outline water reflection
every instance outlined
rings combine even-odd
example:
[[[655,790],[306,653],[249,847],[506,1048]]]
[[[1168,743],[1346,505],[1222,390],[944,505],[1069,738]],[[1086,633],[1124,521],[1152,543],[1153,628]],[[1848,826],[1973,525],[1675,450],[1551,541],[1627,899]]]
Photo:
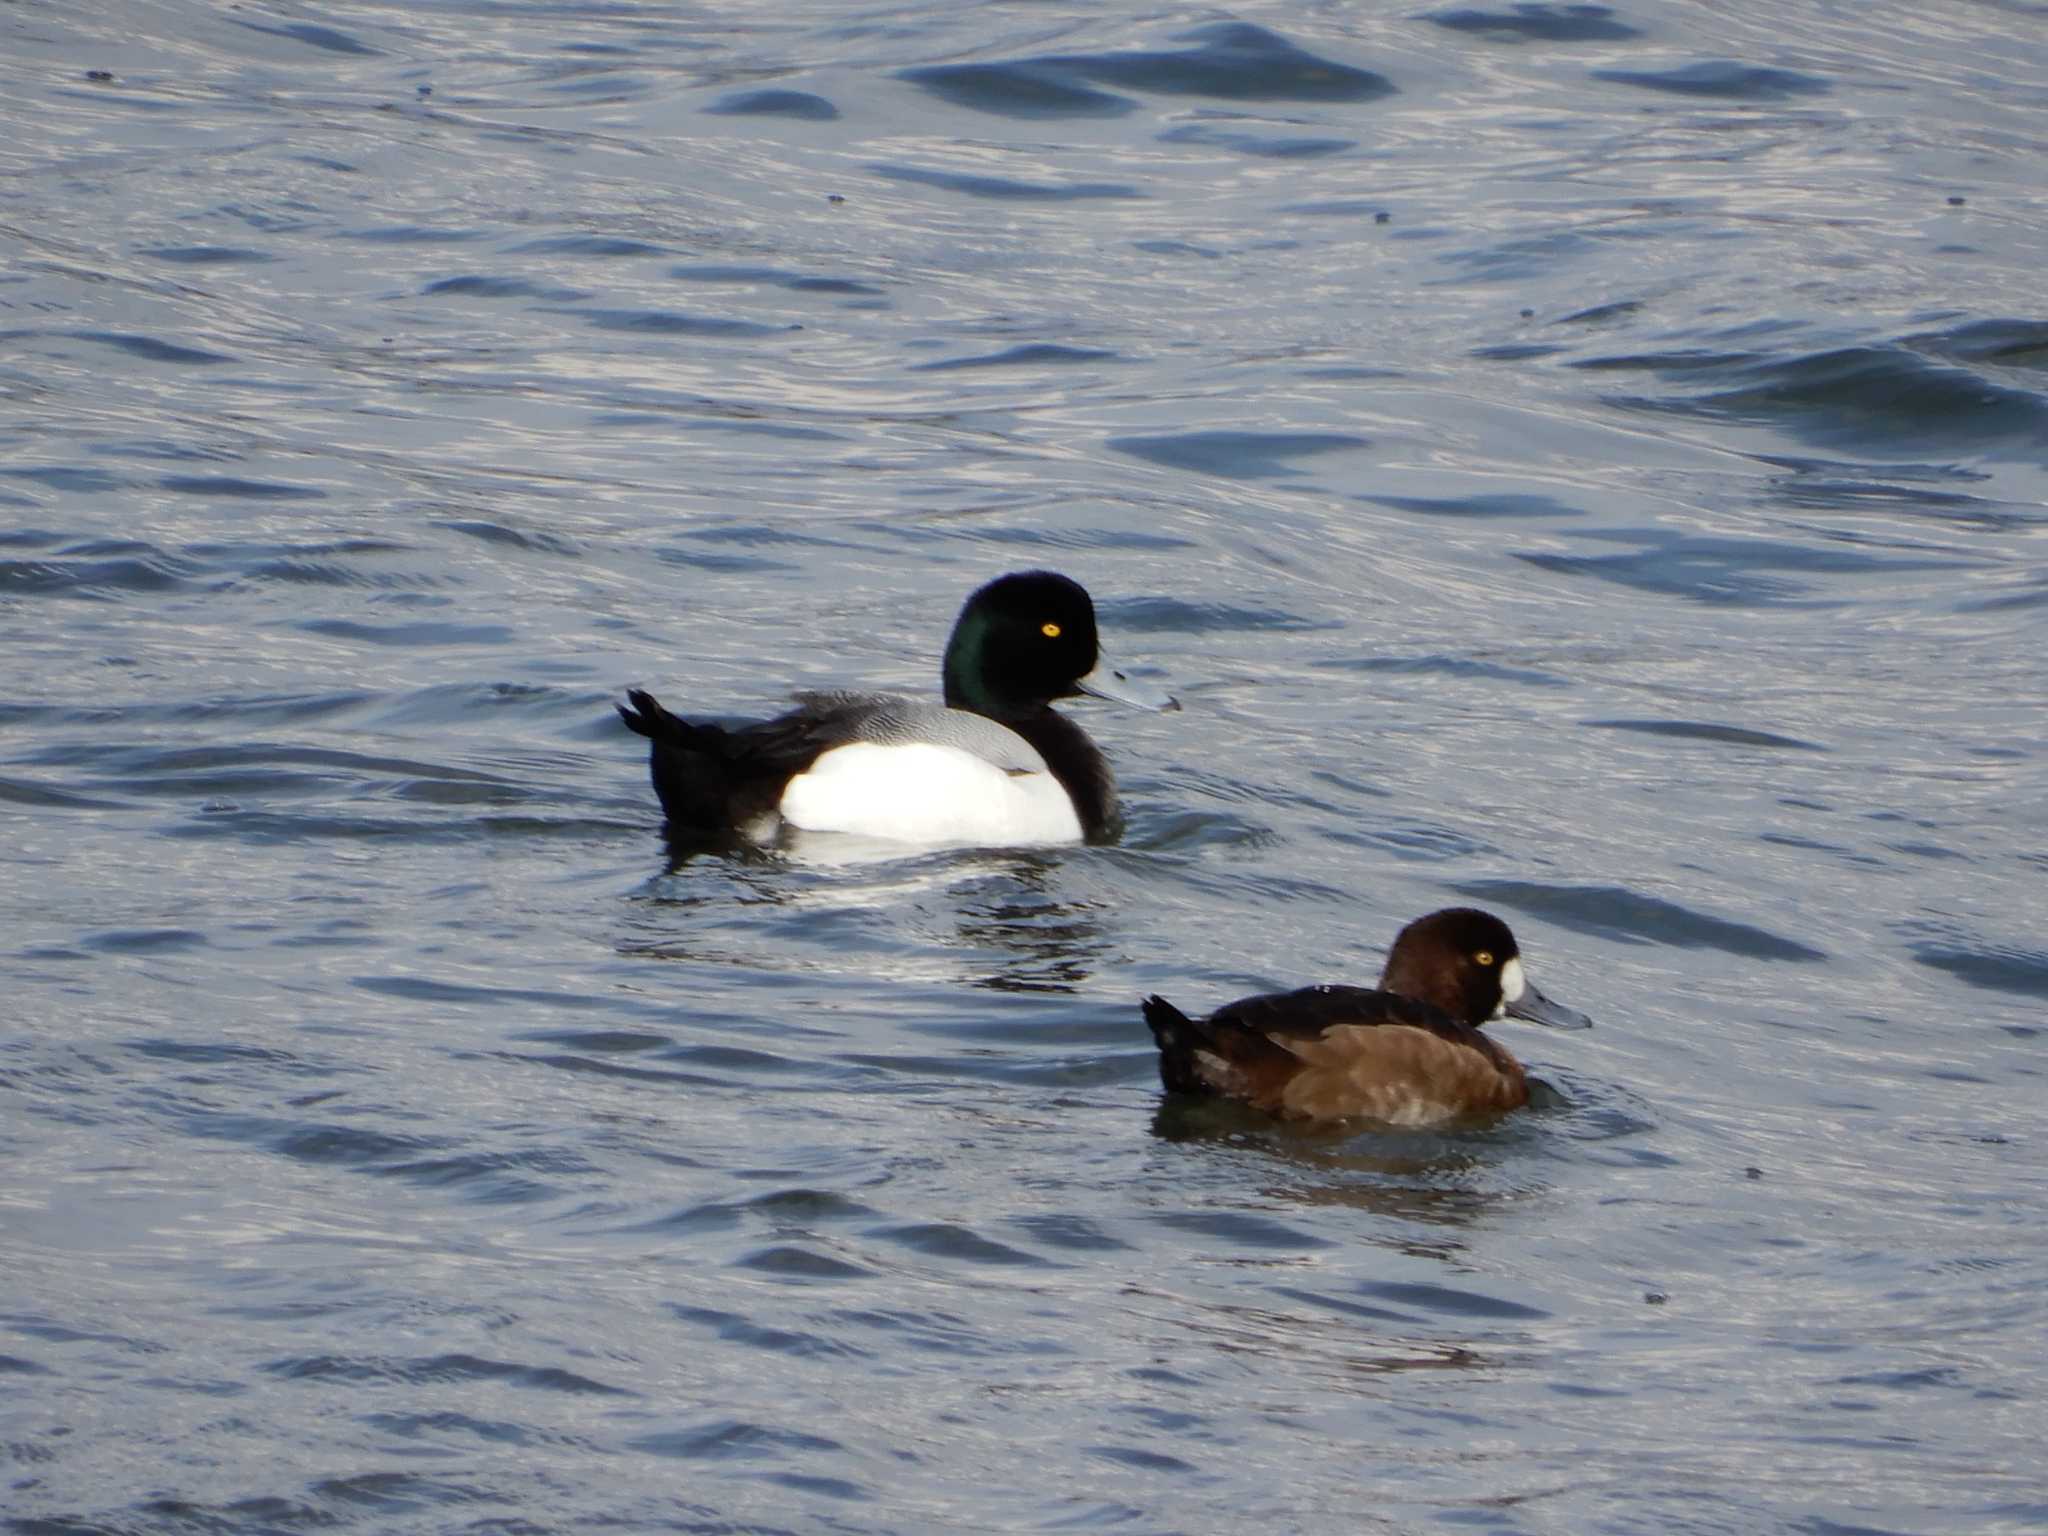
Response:
[[[731,905],[773,904],[793,909],[782,933],[784,964],[806,945],[829,942],[835,930],[857,923],[876,944],[862,947],[877,976],[904,982],[942,982],[1006,992],[1071,994],[1090,981],[1112,949],[1099,902],[1067,893],[1070,851],[1002,850],[916,850],[838,834],[794,834],[769,848],[739,840],[665,835],[666,866],[636,897],[631,921],[646,937],[621,942],[622,951],[673,958],[709,959],[704,933],[679,933],[674,918],[681,909],[714,914]],[[933,966],[927,945],[944,952],[943,964]],[[848,952],[844,943],[831,943],[835,957]]]
[[[730,830],[682,827],[664,821],[661,834],[666,860],[666,873],[675,875],[699,860],[722,859],[741,866],[774,867],[787,862],[777,848],[754,841]]]
[[[1462,1227],[1531,1192],[1526,1184],[1506,1185],[1504,1166],[1513,1149],[1527,1140],[1527,1132],[1499,1124],[1447,1132],[1427,1132],[1277,1121],[1245,1106],[1227,1102],[1167,1098],[1161,1102],[1151,1126],[1154,1137],[1175,1143],[1204,1142],[1254,1151],[1273,1160],[1289,1176],[1261,1185],[1262,1196],[1294,1206],[1320,1208],[1344,1207],[1402,1222],[1420,1222],[1441,1228]],[[1399,1243],[1405,1250],[1444,1258],[1464,1245],[1457,1240],[1418,1245]]]
[[[948,893],[957,899],[955,934],[961,944],[995,952],[996,968],[970,980],[971,985],[996,991],[1072,993],[1087,981],[1110,949],[1097,904],[1060,895],[1056,883],[1060,861],[1051,855],[1023,852],[1003,856],[1003,868]]]
[[[1195,1303],[1191,1298],[1135,1287],[1126,1295],[1135,1310],[1149,1302],[1164,1308],[1154,1321],[1164,1321],[1203,1344],[1230,1355],[1284,1358],[1296,1363],[1319,1362],[1325,1368],[1348,1374],[1377,1374],[1493,1366],[1500,1361],[1475,1349],[1469,1341],[1449,1337],[1407,1336],[1404,1326],[1420,1321],[1398,1311],[1357,1305],[1310,1291],[1281,1287],[1274,1293],[1301,1306],[1285,1310],[1233,1302]],[[1368,1320],[1388,1337],[1367,1337],[1360,1325]],[[1175,1339],[1170,1347],[1179,1353],[1185,1341]]]

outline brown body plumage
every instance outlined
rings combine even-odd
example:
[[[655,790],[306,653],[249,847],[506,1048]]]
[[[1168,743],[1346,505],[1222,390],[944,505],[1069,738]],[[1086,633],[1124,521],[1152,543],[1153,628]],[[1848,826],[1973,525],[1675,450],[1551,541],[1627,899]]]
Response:
[[[1494,1018],[1513,1016],[1567,1028],[1586,1027],[1591,1021],[1546,999],[1525,979],[1515,937],[1499,919],[1473,909],[1446,909],[1411,923],[1397,938],[1378,987],[1322,986],[1240,999],[1199,1020],[1191,1018],[1160,997],[1146,998],[1143,1011],[1161,1052],[1161,1079],[1169,1091],[1237,1100],[1286,1118],[1319,1121],[1363,1119],[1398,1125],[1418,1125],[1512,1110],[1528,1102],[1527,1077],[1520,1063],[1480,1028]]]

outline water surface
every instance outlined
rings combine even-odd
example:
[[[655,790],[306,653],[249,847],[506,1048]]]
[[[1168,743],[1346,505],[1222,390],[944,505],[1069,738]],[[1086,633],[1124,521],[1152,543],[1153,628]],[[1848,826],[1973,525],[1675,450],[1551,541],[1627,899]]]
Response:
[[[1128,16],[1077,6],[518,7],[448,4],[10,7],[0,21],[0,1236],[0,1517],[13,1532],[1099,1530],[2013,1532],[2048,1523],[2036,1422],[2048,1380],[2041,1097],[2048,337],[2038,258],[2048,231],[2048,17],[2038,5],[1278,7]],[[1088,584],[1117,657],[1187,705],[1158,718],[1076,706],[1119,770],[1131,825],[1118,848],[848,860],[829,848],[671,863],[620,692],[644,684],[676,708],[744,717],[805,686],[928,687],[961,596],[993,573],[1042,564]],[[1161,1101],[1136,998],[1156,990],[1191,1008],[1307,980],[1369,980],[1403,920],[1460,901],[1506,915],[1544,988],[1597,1018],[1590,1035],[1502,1028],[1544,1083],[1531,1112],[1455,1133],[1305,1133]]]

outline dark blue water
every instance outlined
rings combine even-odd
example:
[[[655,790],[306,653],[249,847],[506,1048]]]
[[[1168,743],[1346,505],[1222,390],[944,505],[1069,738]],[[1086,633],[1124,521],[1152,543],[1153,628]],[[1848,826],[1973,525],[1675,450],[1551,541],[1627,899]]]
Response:
[[[0,26],[0,1520],[10,1532],[1042,1531],[2014,1532],[2048,1525],[2037,1406],[2048,1393],[2048,1164],[2042,1144],[2048,685],[2048,7],[1499,5],[1132,12],[1073,6],[515,7],[445,5],[6,7]],[[1179,716],[1084,711],[1122,777],[1130,828],[1118,848],[849,861],[828,848],[670,864],[639,748],[609,709],[628,684],[705,714],[765,713],[802,685],[932,687],[945,629],[967,589],[1032,564],[1086,581],[1118,658],[1183,698]],[[1544,988],[1597,1018],[1590,1035],[1502,1029],[1543,1082],[1530,1112],[1458,1134],[1313,1134],[1160,1101],[1139,995],[1203,1006],[1263,987],[1370,978],[1403,920],[1456,901],[1506,915]]]

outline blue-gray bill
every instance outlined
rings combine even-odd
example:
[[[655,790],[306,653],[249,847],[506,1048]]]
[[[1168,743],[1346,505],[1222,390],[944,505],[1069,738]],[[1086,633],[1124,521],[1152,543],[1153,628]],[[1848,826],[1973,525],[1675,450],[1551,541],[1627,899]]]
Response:
[[[1182,708],[1177,699],[1161,690],[1132,679],[1101,661],[1092,670],[1076,682],[1075,687],[1080,693],[1137,708],[1158,711],[1177,711]]]
[[[1525,982],[1521,998],[1506,1005],[1506,1016],[1563,1029],[1590,1029],[1593,1022],[1588,1015],[1549,1000],[1534,984]]]

